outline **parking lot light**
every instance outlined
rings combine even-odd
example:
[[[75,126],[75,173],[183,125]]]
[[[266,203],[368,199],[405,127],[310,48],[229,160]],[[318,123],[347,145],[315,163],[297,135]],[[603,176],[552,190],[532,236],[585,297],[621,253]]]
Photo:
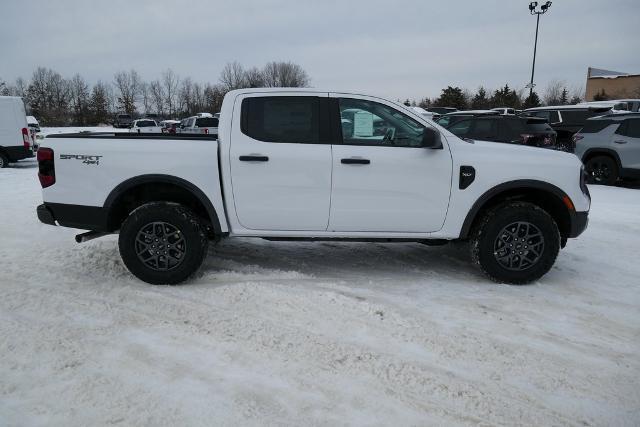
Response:
[[[540,16],[548,11],[551,6],[552,2],[551,1],[547,1],[538,8],[538,1],[532,1],[529,5],[529,10],[531,15],[536,15],[536,27],[534,47],[533,60],[532,67],[531,80],[528,86],[530,89],[530,96],[532,96],[533,90],[535,85],[534,82],[534,78],[535,64],[537,48],[537,42]]]

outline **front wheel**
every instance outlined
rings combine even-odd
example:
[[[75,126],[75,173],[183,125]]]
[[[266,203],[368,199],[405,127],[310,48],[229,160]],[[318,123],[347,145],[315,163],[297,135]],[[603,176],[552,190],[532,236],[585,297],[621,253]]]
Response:
[[[177,284],[184,281],[197,271],[207,254],[208,240],[204,229],[198,217],[189,209],[178,204],[166,202],[152,202],[139,207],[130,214],[122,225],[119,236],[119,248],[122,259],[129,271],[141,280],[151,284]]]
[[[618,179],[618,168],[615,160],[608,156],[595,156],[587,161],[585,166],[587,173],[589,183],[595,184],[614,185]]]
[[[556,223],[548,213],[534,204],[525,202],[510,202],[498,206],[488,211],[474,229],[471,239],[471,256],[474,263],[491,279],[497,282],[515,284],[524,284],[532,282],[538,279],[548,272],[556,260],[560,247],[560,234]]]
[[[8,167],[9,163],[9,161],[7,157],[2,153],[0,153],[0,168],[4,168]]]

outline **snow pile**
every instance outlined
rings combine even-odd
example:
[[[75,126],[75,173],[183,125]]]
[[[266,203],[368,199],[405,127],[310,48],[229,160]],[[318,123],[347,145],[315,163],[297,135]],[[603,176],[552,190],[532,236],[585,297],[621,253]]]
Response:
[[[550,273],[535,285],[518,287],[490,284],[470,264],[461,246],[431,247],[407,243],[394,244],[269,242],[256,239],[229,240],[213,248],[197,278],[182,287],[152,287],[131,277],[120,260],[115,235],[80,245],[73,243],[74,230],[40,225],[34,211],[41,201],[35,161],[28,161],[0,171],[0,260],[0,424],[5,425],[308,425],[494,425],[640,425],[640,243],[640,190],[592,187],[593,207],[589,229],[579,239],[570,241]]]

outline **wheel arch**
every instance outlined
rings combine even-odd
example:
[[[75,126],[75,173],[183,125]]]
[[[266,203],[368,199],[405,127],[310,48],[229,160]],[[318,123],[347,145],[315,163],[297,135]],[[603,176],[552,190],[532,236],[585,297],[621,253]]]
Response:
[[[135,176],[124,181],[114,188],[105,200],[103,207],[106,212],[106,224],[109,231],[116,231],[131,211],[146,203],[154,201],[164,201],[180,203],[188,207],[209,224],[213,233],[219,236],[222,232],[219,217],[210,199],[194,184],[184,179],[169,175],[155,174]]]
[[[608,156],[613,158],[619,170],[622,169],[622,166],[620,158],[618,154],[615,150],[608,148],[591,148],[586,150],[582,157],[582,161],[585,165],[590,159],[600,155]]]
[[[574,205],[566,193],[556,186],[546,182],[535,180],[516,180],[500,184],[490,189],[477,199],[468,213],[463,223],[460,235],[461,240],[469,237],[471,231],[487,210],[505,201],[527,201],[539,206],[550,214],[556,222],[564,242],[572,234],[572,225],[574,221],[575,209],[570,209],[567,204]]]

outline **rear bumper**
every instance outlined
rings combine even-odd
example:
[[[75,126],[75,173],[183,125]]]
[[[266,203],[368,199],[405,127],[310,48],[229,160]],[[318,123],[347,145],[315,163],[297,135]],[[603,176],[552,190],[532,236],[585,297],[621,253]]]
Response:
[[[86,206],[54,203],[45,203],[37,206],[37,214],[39,219],[42,223],[86,230],[99,231],[107,231],[107,219],[106,210],[101,207]]]
[[[8,157],[10,162],[16,162],[23,159],[28,158],[34,157],[34,154],[32,150],[24,147],[25,146],[12,146],[6,147],[6,146],[2,148]]]
[[[588,211],[584,212],[575,212],[574,218],[571,222],[571,227],[570,231],[569,238],[573,238],[577,237],[584,232],[587,227],[588,223]]]

